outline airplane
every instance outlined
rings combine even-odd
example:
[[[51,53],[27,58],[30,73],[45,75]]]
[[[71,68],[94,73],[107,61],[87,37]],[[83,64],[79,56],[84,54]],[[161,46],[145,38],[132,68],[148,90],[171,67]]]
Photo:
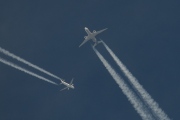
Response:
[[[70,83],[66,83],[65,81],[61,79],[61,81],[60,86],[62,84],[66,86],[66,87],[60,90],[61,91],[65,90],[66,89],[70,90],[69,89],[69,88],[74,89],[73,80],[73,78]]]
[[[88,41],[92,39],[93,43],[94,42],[96,43],[92,46],[94,47],[101,42],[99,41],[97,41],[95,37],[97,35],[101,33],[106,30],[108,29],[106,28],[99,31],[97,31],[93,30],[92,34],[86,26],[85,29],[85,30],[88,35],[88,36],[83,37],[86,39],[80,44],[79,48],[80,47]]]

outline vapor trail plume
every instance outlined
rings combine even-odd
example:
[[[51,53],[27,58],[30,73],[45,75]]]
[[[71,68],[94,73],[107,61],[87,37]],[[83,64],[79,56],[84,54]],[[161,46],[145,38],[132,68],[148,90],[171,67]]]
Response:
[[[129,71],[126,67],[118,58],[113,52],[105,43],[106,42],[102,42],[105,47],[110,54],[113,58],[117,64],[120,68],[121,70],[129,80],[130,82],[133,86],[135,90],[139,93],[141,97],[148,106],[152,111],[155,116],[161,120],[170,120],[170,119],[159,106],[152,98],[149,94],[138,81]]]
[[[30,75],[38,78],[47,82],[57,85],[57,84],[41,76],[34,73],[19,66],[15,64],[3,59],[4,58],[0,58],[0,62],[1,62],[16,69],[17,69]]]
[[[93,47],[93,49],[99,58],[110,74],[122,90],[122,91],[126,96],[130,102],[133,106],[134,108],[141,117],[144,120],[153,120],[152,116],[147,111],[140,100],[138,99],[134,93],[128,86],[124,81],[115,71],[110,65],[98,51]]]
[[[0,47],[0,52],[4,54],[17,60],[25,64],[26,64],[31,67],[44,73],[48,75],[57,79],[61,80],[61,78],[57,77],[59,76],[54,75],[51,73],[33,64],[24,59],[19,57],[20,56],[17,56],[12,53],[11,53],[8,51]]]

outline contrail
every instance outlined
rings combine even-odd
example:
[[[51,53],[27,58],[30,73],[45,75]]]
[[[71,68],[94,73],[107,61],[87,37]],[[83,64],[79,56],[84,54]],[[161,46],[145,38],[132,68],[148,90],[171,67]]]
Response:
[[[11,53],[8,51],[0,47],[0,52],[4,54],[17,60],[25,64],[26,64],[31,67],[44,73],[48,75],[57,79],[61,80],[61,78],[57,77],[59,76],[54,75],[51,73],[33,64],[24,59],[20,58],[20,57],[15,55],[12,53]]]
[[[152,116],[147,111],[140,100],[136,97],[134,93],[128,86],[124,81],[115,71],[110,65],[98,51],[93,47],[93,49],[97,55],[108,71],[113,78],[122,90],[122,91],[126,96],[137,112],[141,117],[144,120],[153,120]]]
[[[129,80],[130,82],[133,86],[135,90],[139,93],[141,97],[148,106],[152,111],[153,113],[158,119],[163,120],[170,120],[170,119],[159,106],[158,103],[155,102],[149,94],[138,81],[129,71],[126,67],[118,58],[113,52],[105,43],[106,42],[102,42],[105,47],[110,54],[113,58],[117,64],[120,68],[121,70]]]
[[[47,82],[57,85],[56,83],[49,80],[41,76],[34,73],[19,66],[15,64],[3,59],[4,58],[0,58],[0,62],[1,62],[7,65],[19,70],[24,72],[28,74],[38,78]]]

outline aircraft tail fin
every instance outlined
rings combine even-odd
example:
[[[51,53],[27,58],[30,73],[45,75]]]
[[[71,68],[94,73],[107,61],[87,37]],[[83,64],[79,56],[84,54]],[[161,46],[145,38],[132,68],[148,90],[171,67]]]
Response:
[[[103,41],[101,38],[100,41],[97,42],[101,43],[103,42]]]
[[[58,84],[60,85],[64,83],[61,82],[65,81],[63,79],[59,80],[62,81]]]
[[[94,42],[96,43],[92,46],[94,47],[98,45],[99,43],[103,43],[102,42],[101,38],[100,41]]]

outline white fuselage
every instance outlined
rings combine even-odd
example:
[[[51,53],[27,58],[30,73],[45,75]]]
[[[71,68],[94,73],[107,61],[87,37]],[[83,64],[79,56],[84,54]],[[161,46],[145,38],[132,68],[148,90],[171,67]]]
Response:
[[[62,80],[61,79],[61,83],[67,87],[70,88],[74,89],[74,86],[65,82]]]
[[[97,41],[95,37],[97,35],[92,33],[94,32],[91,33],[87,27],[85,27],[85,30],[87,34],[88,34],[87,39],[92,39],[94,43],[95,42],[96,44]]]

